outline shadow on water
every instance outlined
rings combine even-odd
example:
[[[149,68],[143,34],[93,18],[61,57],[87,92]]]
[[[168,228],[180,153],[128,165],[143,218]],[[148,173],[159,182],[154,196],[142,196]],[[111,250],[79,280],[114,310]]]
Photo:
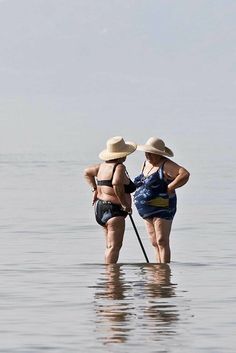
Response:
[[[139,340],[144,333],[146,338],[149,336],[151,340],[158,341],[169,335],[175,335],[175,324],[179,319],[177,305],[170,299],[176,296],[175,291],[176,285],[171,283],[171,270],[169,265],[165,264],[137,264],[139,265],[118,264],[105,266],[98,283],[95,288],[95,305],[97,338],[104,344],[113,343],[124,343],[132,336],[138,335]]]

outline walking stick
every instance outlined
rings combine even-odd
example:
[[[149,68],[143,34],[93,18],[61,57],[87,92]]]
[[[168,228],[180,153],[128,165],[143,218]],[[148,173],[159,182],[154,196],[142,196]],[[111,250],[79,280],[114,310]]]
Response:
[[[145,257],[147,263],[149,263],[149,261],[146,253],[141,240],[136,227],[132,217],[130,213],[129,215],[130,219],[132,224],[137,237],[142,250]]]

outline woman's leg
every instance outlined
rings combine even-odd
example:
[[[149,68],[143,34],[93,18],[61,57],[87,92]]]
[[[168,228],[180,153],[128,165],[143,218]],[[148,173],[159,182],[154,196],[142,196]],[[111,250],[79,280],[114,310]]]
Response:
[[[110,219],[109,219],[106,225],[106,244],[105,259],[105,263],[108,264],[117,263],[119,257],[119,253],[122,246],[125,228],[125,218],[123,217],[114,217]]]
[[[155,231],[156,238],[156,242],[159,250],[160,262],[163,263],[169,263],[171,258],[171,254],[169,242],[170,233],[172,224],[172,220],[167,220],[159,218],[153,218],[153,223]]]
[[[161,261],[160,262],[160,257],[159,248],[157,242],[155,229],[153,219],[145,219],[145,224],[149,238],[153,247],[154,247],[156,260],[159,264]]]

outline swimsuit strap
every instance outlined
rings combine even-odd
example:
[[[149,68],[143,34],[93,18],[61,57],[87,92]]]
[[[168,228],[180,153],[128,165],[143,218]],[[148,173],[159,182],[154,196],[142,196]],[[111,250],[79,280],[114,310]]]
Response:
[[[113,168],[111,178],[108,180],[112,182],[115,171],[116,168],[118,164],[123,164],[121,163],[116,163]],[[99,168],[100,170],[100,167]]]
[[[146,159],[143,164],[143,167],[141,172],[142,174],[146,165]]]
[[[121,163],[116,163],[113,168],[113,170],[112,175],[110,180],[112,181],[113,179],[114,174],[117,166],[120,164],[123,164]]]
[[[167,160],[165,159],[161,166],[160,167],[158,171],[159,171],[159,174],[161,179],[164,179],[164,164],[165,164]]]
[[[160,174],[161,178],[163,178],[163,172],[164,164],[165,164],[167,160],[165,159],[164,161],[158,170]],[[146,159],[143,164],[142,170],[141,172],[142,174],[146,165]]]
[[[101,180],[97,180],[97,185],[102,186],[107,186],[112,187],[112,182],[115,171],[116,168],[118,164],[122,164],[120,163],[118,163],[114,165],[112,172],[111,178],[109,179]]]

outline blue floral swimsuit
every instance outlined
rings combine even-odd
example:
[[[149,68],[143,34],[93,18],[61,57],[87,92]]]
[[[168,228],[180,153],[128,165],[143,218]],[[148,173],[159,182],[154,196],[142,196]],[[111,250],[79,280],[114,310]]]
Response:
[[[164,161],[160,168],[154,173],[148,176],[144,176],[143,172],[145,165],[143,166],[142,173],[135,178],[134,182],[136,186],[136,190],[134,194],[134,203],[140,216],[145,219],[148,218],[152,218],[156,217],[168,220],[172,220],[176,212],[176,205],[177,201],[176,194],[170,195],[167,192],[167,187],[171,180],[167,182],[164,178],[163,168],[166,161]]]

